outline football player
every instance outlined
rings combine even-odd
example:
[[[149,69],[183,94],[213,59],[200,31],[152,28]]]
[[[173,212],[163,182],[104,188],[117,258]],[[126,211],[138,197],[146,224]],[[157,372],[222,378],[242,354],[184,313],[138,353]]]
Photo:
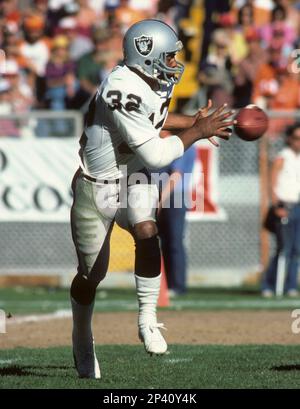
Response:
[[[172,28],[159,20],[143,20],[129,28],[123,40],[124,62],[115,68],[101,85],[90,104],[84,131],[80,141],[80,151],[81,164],[72,181],[74,200],[71,212],[72,234],[78,257],[78,272],[71,285],[71,299],[73,315],[73,353],[76,368],[80,377],[91,378],[100,378],[100,369],[95,353],[91,324],[96,288],[106,275],[109,259],[109,242],[114,221],[131,233],[135,242],[135,278],[139,308],[138,319],[138,333],[146,351],[151,354],[164,354],[167,350],[167,344],[160,331],[164,325],[157,322],[156,309],[160,286],[160,253],[155,215],[159,199],[157,186],[149,176],[148,169],[160,169],[182,155],[187,148],[196,141],[214,136],[228,140],[231,132],[227,128],[233,125],[232,111],[225,112],[225,105],[204,117],[199,114],[192,117],[167,113],[174,85],[178,83],[185,67],[176,60],[176,54],[183,47]],[[167,138],[160,138],[161,129],[182,130]],[[210,139],[215,144],[215,139]]]

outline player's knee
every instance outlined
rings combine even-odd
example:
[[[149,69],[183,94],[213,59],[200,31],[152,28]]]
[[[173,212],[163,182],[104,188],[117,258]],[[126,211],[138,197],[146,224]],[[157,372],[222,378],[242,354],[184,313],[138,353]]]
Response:
[[[137,223],[133,228],[133,232],[135,240],[141,240],[148,239],[157,235],[158,234],[158,230],[155,222],[151,221],[144,221],[146,222]]]
[[[71,285],[70,293],[73,299],[78,303],[82,305],[89,305],[94,300],[97,286],[97,283],[88,279],[89,278],[79,273],[74,277],[74,278]]]

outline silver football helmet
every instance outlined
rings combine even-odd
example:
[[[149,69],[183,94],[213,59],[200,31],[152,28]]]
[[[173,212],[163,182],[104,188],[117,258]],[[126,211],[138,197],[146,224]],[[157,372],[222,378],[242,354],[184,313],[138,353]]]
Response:
[[[182,42],[178,40],[177,35],[173,29],[165,23],[161,21],[153,19],[148,19],[136,23],[129,28],[124,37],[123,44],[124,61],[127,66],[136,68],[149,77],[154,78],[160,83],[165,84],[175,84],[179,82],[184,70],[184,65],[178,61],[175,68],[168,67],[166,63],[166,58],[168,54],[174,54],[182,49]]]

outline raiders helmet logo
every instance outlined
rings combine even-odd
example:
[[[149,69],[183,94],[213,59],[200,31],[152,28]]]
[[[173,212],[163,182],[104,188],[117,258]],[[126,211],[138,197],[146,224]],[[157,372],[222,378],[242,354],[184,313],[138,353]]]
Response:
[[[136,49],[140,55],[144,56],[148,56],[152,51],[153,47],[153,37],[142,35],[142,36],[134,38],[134,41]]]

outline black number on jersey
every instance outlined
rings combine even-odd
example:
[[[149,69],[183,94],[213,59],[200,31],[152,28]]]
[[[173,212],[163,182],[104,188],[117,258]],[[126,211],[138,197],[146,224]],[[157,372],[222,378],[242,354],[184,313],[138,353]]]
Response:
[[[167,110],[169,106],[171,99],[172,98],[168,98],[161,106],[160,110],[160,114],[164,116],[162,118],[155,126],[156,130],[157,129],[161,128],[165,120],[168,110]],[[154,113],[153,113],[149,116],[149,120],[154,124]]]
[[[112,110],[116,110],[114,109],[121,110],[122,106],[121,101],[122,95],[120,91],[116,90],[112,90],[107,93],[107,98],[111,98],[111,103],[107,106]]]
[[[155,114],[153,113],[149,116],[149,120],[150,120],[153,125],[154,123],[154,118]]]
[[[116,110],[114,109],[120,110],[122,109],[122,105],[121,101],[122,99],[122,95],[120,91],[116,90],[109,90],[107,94],[107,98],[111,98],[111,100],[108,106],[111,110]],[[128,100],[124,107],[127,111],[137,111],[139,108],[142,100],[139,96],[132,94],[128,94],[127,98]]]
[[[165,108],[169,109],[167,108],[169,107],[171,100],[171,98],[169,98],[161,105],[160,112],[161,116],[164,112]]]
[[[141,99],[140,97],[133,94],[129,94],[127,97],[130,101],[126,103],[125,108],[128,111],[136,111],[138,110],[141,103]]]

